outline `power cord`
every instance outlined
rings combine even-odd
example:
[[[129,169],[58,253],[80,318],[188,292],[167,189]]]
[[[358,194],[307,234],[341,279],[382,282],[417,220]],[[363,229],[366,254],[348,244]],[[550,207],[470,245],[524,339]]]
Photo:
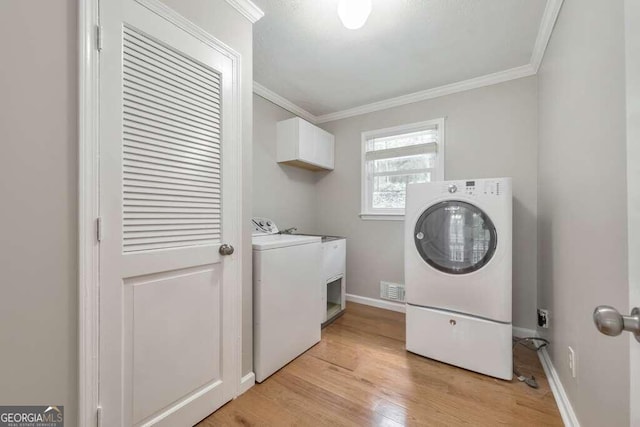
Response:
[[[532,351],[538,352],[543,348],[548,346],[550,343],[549,341],[543,338],[533,337],[525,337],[521,338],[513,337],[513,351],[517,345],[521,345],[526,348]],[[513,372],[516,377],[519,381],[524,382],[530,387],[537,389],[539,386],[534,376],[533,375],[525,376],[520,373],[516,367],[515,357],[514,355],[513,366]],[[541,342],[541,344],[536,344],[536,342]]]

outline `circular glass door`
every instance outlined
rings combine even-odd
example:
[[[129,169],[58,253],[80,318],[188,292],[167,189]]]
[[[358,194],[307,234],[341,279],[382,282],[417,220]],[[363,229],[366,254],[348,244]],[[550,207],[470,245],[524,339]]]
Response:
[[[495,227],[490,218],[480,209],[472,204],[460,201],[445,201],[429,207],[419,218],[414,229],[414,240],[419,254],[428,264],[440,271],[452,274],[466,274],[476,271],[486,265],[495,253],[497,242],[497,235]]]

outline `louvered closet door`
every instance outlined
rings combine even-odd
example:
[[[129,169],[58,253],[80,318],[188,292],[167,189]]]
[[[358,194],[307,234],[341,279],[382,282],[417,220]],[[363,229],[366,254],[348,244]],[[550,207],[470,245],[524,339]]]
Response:
[[[174,21],[166,7],[153,0],[116,0],[101,2],[101,18],[104,29],[104,48],[101,53],[100,170],[100,209],[103,227],[100,245],[100,402],[105,426],[153,425],[190,426],[208,415],[234,396],[239,382],[237,336],[239,326],[234,313],[239,310],[238,255],[223,257],[218,254],[221,243],[239,244],[238,174],[237,127],[235,89],[237,85],[232,58],[211,46],[211,41],[183,29],[184,21]]]
[[[123,198],[124,225],[123,238],[124,252],[131,252],[218,243],[221,237],[220,222],[221,195],[220,188],[220,75],[204,66],[177,53],[131,28],[124,27],[123,94],[123,161],[124,165]]]

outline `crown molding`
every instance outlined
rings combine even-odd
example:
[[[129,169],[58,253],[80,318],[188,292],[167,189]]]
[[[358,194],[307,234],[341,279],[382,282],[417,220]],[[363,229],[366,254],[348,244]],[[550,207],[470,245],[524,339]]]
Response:
[[[547,0],[546,6],[542,17],[538,33],[530,61],[530,63],[536,73],[540,66],[553,31],[556,22],[564,0]]]
[[[527,65],[506,70],[487,75],[417,92],[372,103],[316,117],[317,123],[323,123],[342,119],[395,107],[435,98],[456,93],[487,86],[529,76],[534,75],[536,71],[528,63]]]
[[[531,64],[522,66],[451,84],[409,94],[323,115],[316,116],[254,81],[253,86],[253,92],[265,99],[281,107],[314,124],[324,123],[404,105],[491,85],[530,76],[536,73]]]
[[[226,2],[240,12],[244,16],[253,24],[259,20],[264,16],[264,12],[256,5],[250,0],[226,0]]]
[[[529,64],[466,80],[372,103],[348,109],[322,115],[316,116],[254,81],[253,90],[256,94],[305,119],[310,122],[316,124],[328,122],[413,103],[496,84],[537,74],[553,31],[556,22],[564,0],[547,0]],[[230,3],[237,0],[226,0]]]
[[[311,113],[298,106],[285,98],[268,89],[255,81],[253,83],[253,92],[265,99],[281,107],[312,123],[317,123],[317,117]]]

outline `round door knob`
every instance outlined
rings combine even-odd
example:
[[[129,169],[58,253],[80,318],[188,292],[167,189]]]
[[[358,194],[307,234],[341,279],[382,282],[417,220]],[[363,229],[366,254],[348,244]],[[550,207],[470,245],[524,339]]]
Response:
[[[640,310],[638,307],[634,307],[629,316],[622,316],[614,307],[608,306],[598,306],[594,311],[593,316],[593,320],[598,330],[605,335],[614,336],[618,336],[624,331],[629,331],[635,336],[636,340],[640,342]]]
[[[220,246],[219,251],[220,255],[226,256],[234,253],[234,249],[233,246],[226,244],[224,244]]]
[[[617,336],[621,334],[624,328],[624,321],[622,315],[614,308],[610,306],[598,306],[594,311],[593,316],[593,320],[598,330],[605,335],[613,336]]]

